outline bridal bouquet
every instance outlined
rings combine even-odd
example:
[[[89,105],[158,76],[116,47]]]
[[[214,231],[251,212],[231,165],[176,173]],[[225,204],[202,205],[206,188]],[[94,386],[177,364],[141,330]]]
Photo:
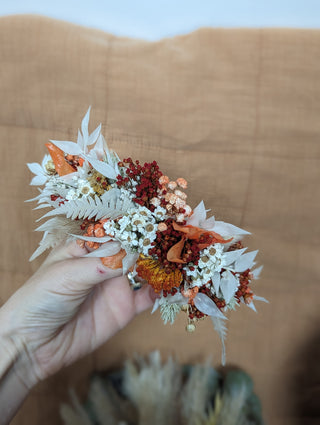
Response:
[[[113,268],[122,268],[134,288],[143,284],[151,285],[159,296],[155,301],[153,312],[159,308],[164,322],[173,323],[178,313],[184,310],[187,318],[186,329],[191,332],[195,330],[196,323],[209,315],[222,341],[223,349],[223,363],[225,355],[224,340],[226,336],[225,313],[243,303],[255,311],[254,300],[266,300],[255,295],[251,288],[252,280],[258,278],[262,267],[254,268],[257,251],[247,252],[240,239],[250,233],[231,224],[206,217],[207,211],[202,201],[193,209],[187,202],[187,181],[182,177],[174,181],[161,172],[156,161],[142,164],[130,158],[120,159],[116,153],[109,149],[101,132],[101,124],[89,135],[88,127],[90,107],[82,122],[76,143],[69,141],[52,141],[46,144],[49,154],[45,155],[41,165],[36,163],[28,164],[29,169],[35,174],[30,185],[43,186],[38,196],[31,200],[39,202],[37,208],[51,208],[41,219],[48,218],[46,222],[36,229],[45,233],[30,261],[46,250],[72,238],[87,248],[89,257],[99,257],[105,266]]]

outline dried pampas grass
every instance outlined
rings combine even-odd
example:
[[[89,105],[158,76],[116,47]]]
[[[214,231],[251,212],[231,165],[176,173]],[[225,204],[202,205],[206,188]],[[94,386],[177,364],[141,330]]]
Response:
[[[87,400],[85,404],[81,405],[73,391],[71,391],[71,406],[65,404],[61,406],[60,412],[65,425],[187,425],[263,425],[260,401],[253,392],[253,384],[251,379],[245,372],[238,370],[230,370],[223,376],[208,365],[182,366],[171,358],[162,364],[160,353],[157,351],[150,354],[147,360],[141,357],[127,361],[123,370],[107,374],[96,374],[92,377]]]

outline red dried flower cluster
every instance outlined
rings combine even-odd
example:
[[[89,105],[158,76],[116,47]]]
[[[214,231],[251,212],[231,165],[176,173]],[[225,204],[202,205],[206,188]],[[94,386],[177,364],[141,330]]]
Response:
[[[167,225],[167,229],[163,231],[157,231],[157,236],[154,242],[152,243],[153,247],[149,251],[149,256],[156,256],[164,267],[169,273],[175,269],[183,269],[184,264],[182,263],[168,261],[167,256],[169,250],[180,241],[184,238],[184,234],[174,229],[172,224],[174,220],[168,219],[163,222]],[[199,249],[199,241],[195,240],[191,240],[187,239],[185,241],[183,250],[181,254],[181,258],[185,263],[192,262],[198,265],[200,247]]]
[[[169,295],[170,295],[174,296],[178,291],[179,290],[175,287],[172,288],[172,289],[168,291],[169,290],[163,290],[163,295],[165,298]]]
[[[168,273],[177,268],[182,269],[182,264],[167,261],[167,254],[170,248],[180,241],[182,234],[174,229],[172,225],[173,219],[168,219],[163,222],[166,224],[167,228],[165,231],[157,231],[157,235],[155,241],[150,244],[154,247],[149,250],[149,255],[158,258],[161,263]]]
[[[210,288],[206,287],[207,286],[203,286],[199,288],[199,292],[206,294],[208,297],[212,299],[220,310],[221,310],[226,306],[226,302],[223,300],[219,298],[210,291]]]
[[[51,202],[52,200],[53,202],[57,200],[57,199],[61,199],[60,203],[59,201],[59,206],[63,205],[65,201],[64,199],[59,196],[55,195],[50,195]]]
[[[142,206],[146,207],[152,211],[156,208],[150,203],[151,198],[157,197],[161,187],[158,179],[164,174],[159,169],[159,167],[156,161],[149,163],[144,163],[143,167],[138,160],[134,162],[130,157],[118,163],[118,166],[122,168],[126,168],[125,172],[126,176],[124,177],[120,175],[117,176],[117,187],[127,186],[131,179],[132,180],[138,183],[135,187],[136,196],[133,201]],[[163,199],[161,206],[165,206],[167,202]]]
[[[219,298],[211,292],[209,287],[205,286],[203,286],[199,288],[199,293],[203,293],[209,297],[215,303],[218,308],[222,311],[226,305],[225,301]],[[189,305],[188,316],[191,320],[195,318],[198,319],[205,317],[207,315],[198,310],[195,306],[193,302],[189,303]]]
[[[243,298],[246,303],[250,303],[252,301],[254,294],[251,290],[250,286],[249,286],[251,282],[251,271],[252,270],[248,269],[247,270],[241,273],[239,279],[240,285],[237,292],[236,291],[235,296],[237,299],[239,304],[241,303],[240,298],[243,297]],[[241,249],[243,248],[243,244],[239,241],[229,247],[228,251],[232,251],[236,250]]]
[[[84,162],[83,158],[82,158],[77,155],[73,155],[67,154],[66,156],[65,154],[65,159],[75,170],[76,171],[78,167],[82,167]]]
[[[251,271],[252,270],[248,269],[247,270],[241,273],[239,279],[240,285],[237,292],[236,292],[235,296],[238,300],[238,303],[240,303],[240,298],[243,297],[246,303],[250,303],[252,300],[254,295],[249,285],[251,281]]]
[[[206,316],[205,314],[201,312],[193,305],[189,304],[188,314],[188,318],[192,320],[196,318],[196,319],[200,319]]]

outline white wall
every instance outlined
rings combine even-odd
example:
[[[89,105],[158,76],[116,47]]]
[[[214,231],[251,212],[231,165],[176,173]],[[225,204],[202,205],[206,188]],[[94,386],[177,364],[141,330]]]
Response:
[[[320,28],[320,0],[201,0],[85,0],[0,0],[0,15],[27,13],[41,14],[91,27],[98,28],[115,34],[154,40],[162,37],[189,32],[201,26],[254,27],[268,26],[289,27],[307,27]]]

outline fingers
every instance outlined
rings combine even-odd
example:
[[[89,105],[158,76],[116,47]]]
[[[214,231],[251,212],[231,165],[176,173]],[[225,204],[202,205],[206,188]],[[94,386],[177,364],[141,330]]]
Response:
[[[52,250],[44,262],[42,266],[47,266],[56,262],[77,257],[81,257],[88,253],[88,251],[85,246],[81,247],[76,241],[71,241],[73,242],[59,244],[60,245]]]
[[[46,286],[51,288],[51,290],[68,293],[80,293],[88,291],[95,285],[112,278],[117,277],[122,275],[122,269],[112,269],[104,266],[99,258],[79,258],[75,257],[62,261],[57,261],[50,265],[46,269],[47,278],[46,281]]]
[[[152,287],[148,285],[144,285],[140,290],[134,292],[134,299],[135,309],[136,314],[138,314],[149,308],[153,306],[154,302],[157,297],[157,295],[154,291]]]

